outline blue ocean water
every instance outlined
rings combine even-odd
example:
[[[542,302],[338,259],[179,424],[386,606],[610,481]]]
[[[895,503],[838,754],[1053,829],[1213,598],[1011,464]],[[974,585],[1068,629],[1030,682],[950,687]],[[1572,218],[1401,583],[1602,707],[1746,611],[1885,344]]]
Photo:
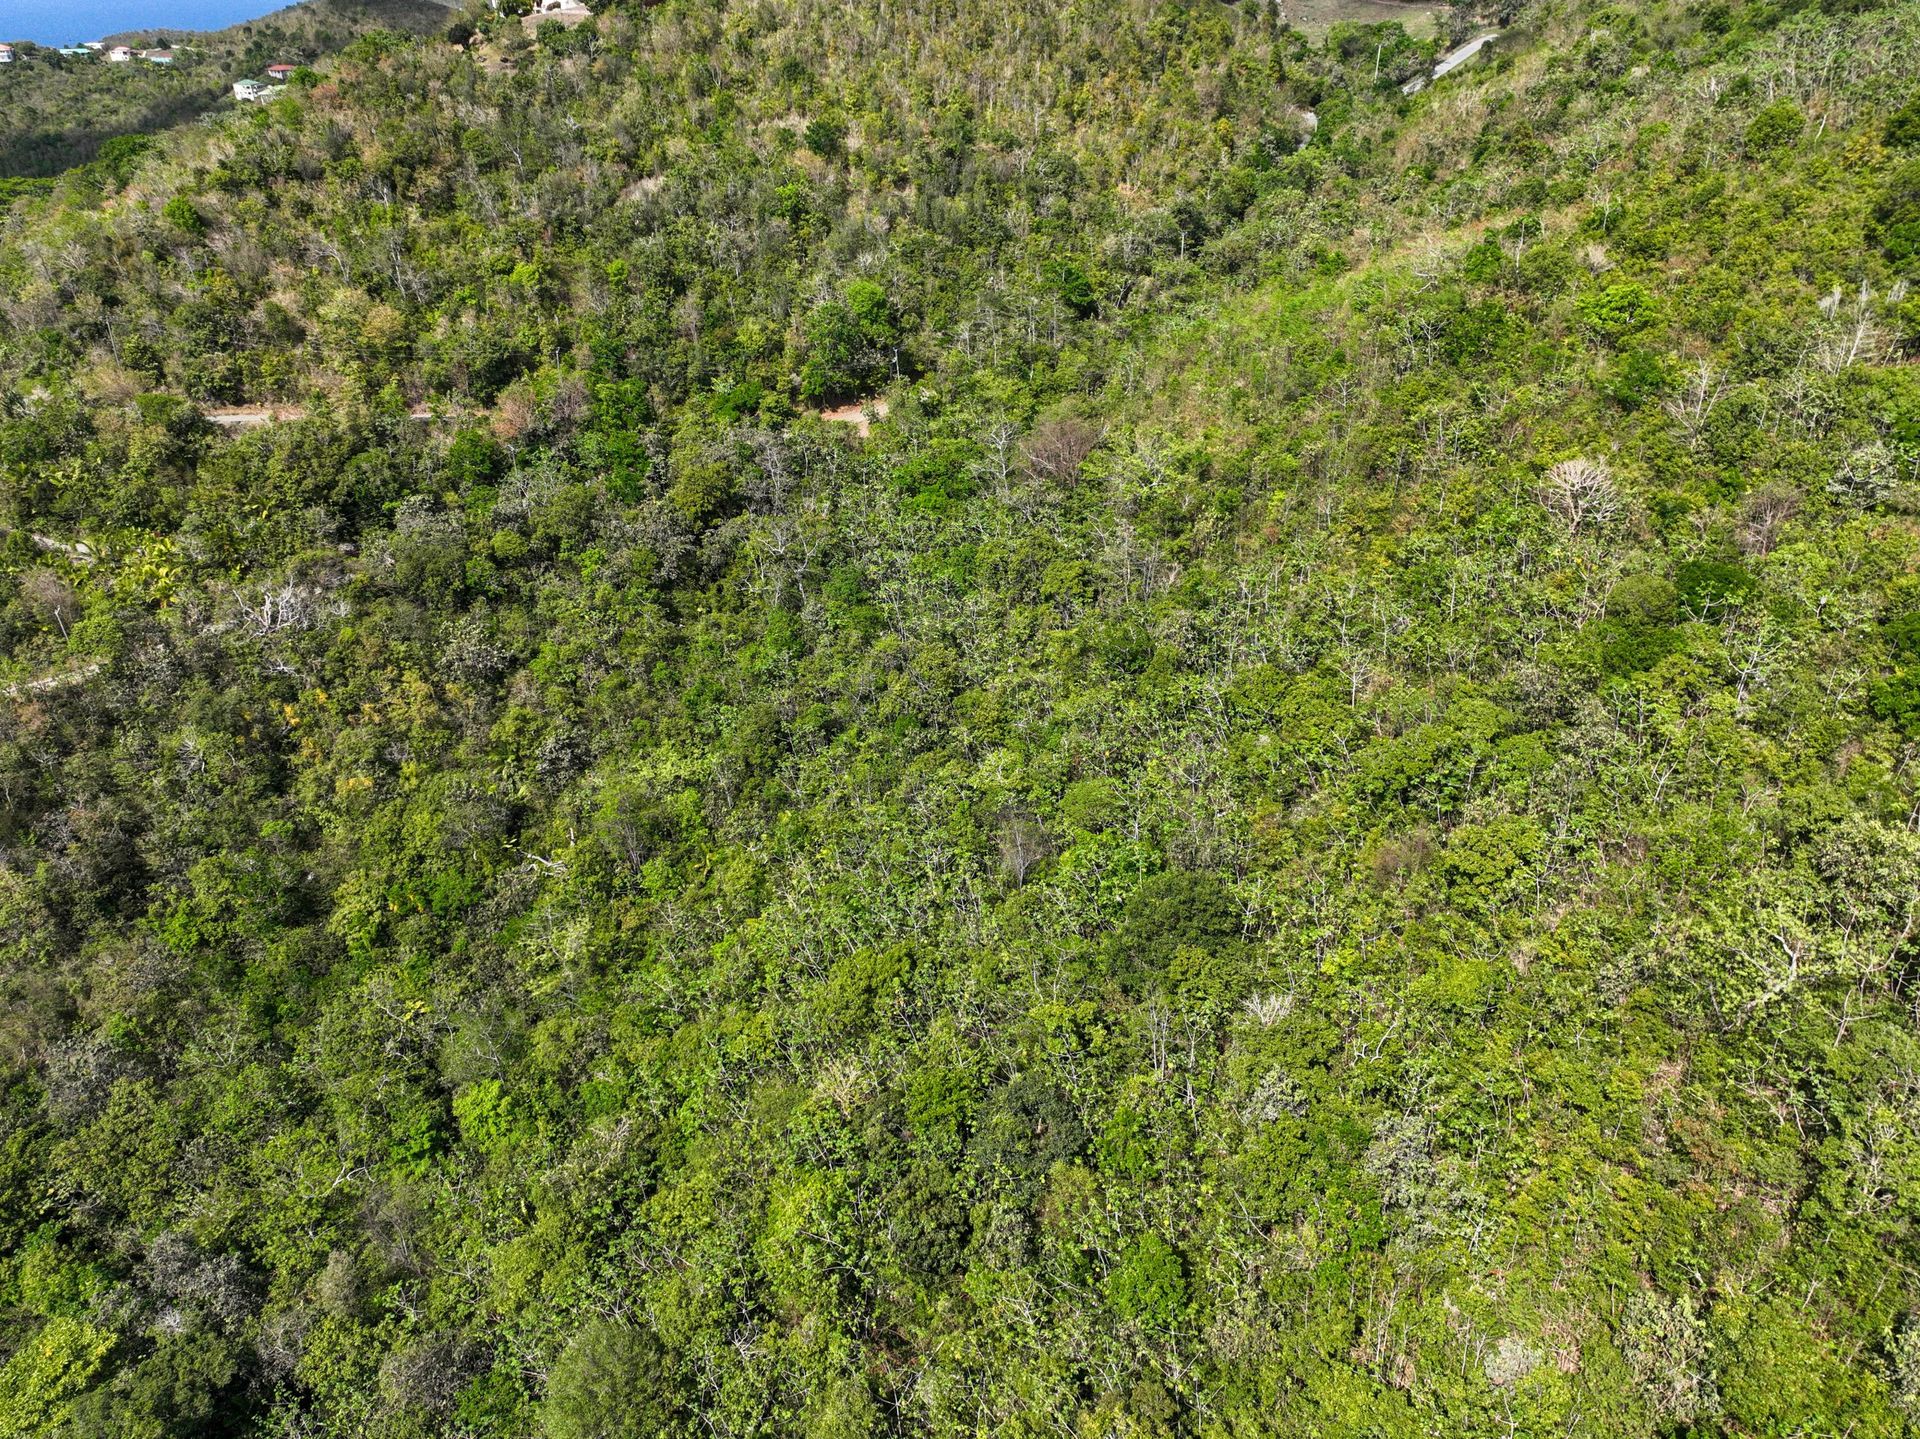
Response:
[[[216,29],[258,17],[284,7],[291,0],[0,0],[0,41],[26,40],[49,45],[76,43],[123,31],[168,28],[182,31]]]

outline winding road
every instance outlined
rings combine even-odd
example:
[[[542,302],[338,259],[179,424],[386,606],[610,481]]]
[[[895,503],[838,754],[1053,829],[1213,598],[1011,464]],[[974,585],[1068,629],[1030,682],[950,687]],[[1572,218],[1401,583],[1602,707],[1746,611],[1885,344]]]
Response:
[[[1432,81],[1438,80],[1467,62],[1489,44],[1498,39],[1501,32],[1493,31],[1476,36],[1439,59],[1434,66],[1429,76],[1415,78],[1402,86],[1403,93],[1410,95],[1416,93]]]

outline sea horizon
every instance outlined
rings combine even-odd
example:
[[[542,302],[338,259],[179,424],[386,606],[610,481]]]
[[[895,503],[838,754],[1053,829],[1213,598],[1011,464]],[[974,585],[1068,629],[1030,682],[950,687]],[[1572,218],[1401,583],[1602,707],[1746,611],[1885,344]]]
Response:
[[[293,0],[0,0],[0,40],[55,46],[75,44],[127,31],[165,29],[187,32],[219,29],[259,18],[285,7]]]

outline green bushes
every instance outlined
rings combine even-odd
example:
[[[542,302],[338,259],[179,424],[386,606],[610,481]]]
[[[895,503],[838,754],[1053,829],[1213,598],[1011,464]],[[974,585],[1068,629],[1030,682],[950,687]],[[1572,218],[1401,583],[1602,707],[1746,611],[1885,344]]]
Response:
[[[608,1320],[592,1320],[579,1329],[567,1343],[548,1378],[540,1415],[544,1433],[554,1439],[650,1439],[670,1430],[678,1407],[677,1384],[669,1361],[654,1337],[639,1327]]]
[[[1192,951],[1205,958],[1235,949],[1242,937],[1243,919],[1226,888],[1211,873],[1174,871],[1145,878],[1128,903],[1123,921],[1108,943],[1115,973],[1131,985],[1153,985],[1164,981],[1183,951]]]
[[[1919,1392],[1913,1015],[1920,544],[1912,500],[1920,392],[1900,354],[1905,13],[1574,7],[1507,32],[1513,58],[1404,97],[1393,80],[1428,54],[1390,28],[1306,40],[1261,7],[876,7],[835,30],[780,0],[755,8],[609,6],[562,38],[483,18],[473,46],[367,44],[273,107],[156,144],[123,195],[81,176],[14,204],[0,238],[0,690],[0,1429],[136,1435],[1119,1434],[1902,1433]],[[213,425],[194,396],[301,407],[292,422]],[[883,424],[804,414],[886,394]]]
[[[1920,160],[1912,160],[1904,163],[1892,173],[1874,206],[1872,214],[1875,237],[1889,260],[1903,269],[1910,268],[1920,256]]]
[[[1105,1282],[1106,1298],[1121,1319],[1148,1328],[1165,1328],[1176,1322],[1186,1307],[1187,1292],[1184,1268],[1178,1255],[1158,1236],[1149,1234],[1136,1239],[1123,1250]]]
[[[868,393],[883,384],[896,369],[901,336],[897,316],[884,288],[872,281],[856,280],[849,284],[839,299],[826,301],[811,314],[805,323],[803,356],[799,372],[799,391],[803,399],[818,403]]]

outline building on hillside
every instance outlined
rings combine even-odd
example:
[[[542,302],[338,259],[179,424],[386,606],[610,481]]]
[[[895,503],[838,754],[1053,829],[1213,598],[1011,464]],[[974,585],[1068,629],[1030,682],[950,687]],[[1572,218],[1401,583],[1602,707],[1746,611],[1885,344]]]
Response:
[[[5,43],[0,43],[0,64],[9,64],[14,62],[15,54],[13,45]]]
[[[522,19],[523,29],[530,35],[536,34],[539,26],[552,21],[571,27],[578,25],[590,19],[593,13],[582,0],[534,0],[534,9]]]
[[[58,52],[62,57],[72,58],[92,58],[98,51],[100,47],[96,45],[74,45],[61,47]]]
[[[275,81],[284,81],[291,77],[297,67],[291,63],[280,62],[267,66],[266,74],[269,79]]]
[[[261,101],[268,88],[262,81],[248,78],[235,81],[231,87],[233,96],[238,101],[250,103]]]
[[[106,60],[111,63],[130,63],[134,57],[134,53],[130,47],[123,45],[116,45],[106,50]]]
[[[139,51],[140,58],[150,63],[161,65],[173,65],[175,57],[173,50],[156,50]]]

